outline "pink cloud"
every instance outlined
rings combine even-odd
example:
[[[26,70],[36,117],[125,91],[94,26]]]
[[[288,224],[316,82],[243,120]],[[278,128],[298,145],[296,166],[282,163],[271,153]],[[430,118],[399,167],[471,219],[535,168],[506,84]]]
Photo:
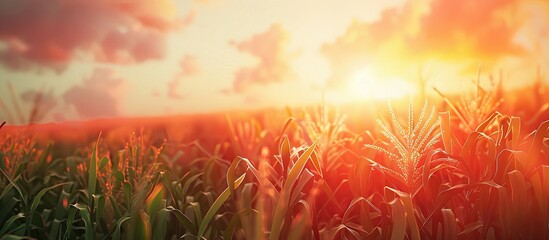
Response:
[[[186,76],[194,74],[198,72],[199,70],[198,64],[196,58],[196,57],[189,55],[184,55],[180,61],[179,64],[181,71],[176,75],[181,76]]]
[[[48,1],[34,0],[0,1],[0,41],[5,43],[6,47],[0,51],[0,63],[11,69],[18,70],[25,70],[43,67],[62,71],[70,61],[87,54],[91,55],[96,61],[112,63],[133,63],[162,58],[165,51],[165,39],[167,33],[191,22],[194,16],[194,11],[183,19],[178,19],[172,0],[96,0],[92,1],[82,0],[52,0]]]
[[[116,71],[100,68],[102,69],[96,69],[90,77],[83,79],[82,83],[76,86],[74,86],[64,93],[64,99],[67,105],[73,106],[77,113],[81,118],[88,119],[100,117],[112,117],[120,115],[120,100],[123,94],[122,91],[122,87],[126,80],[116,76]]]
[[[251,54],[259,60],[256,66],[240,68],[235,74],[235,78],[233,82],[233,90],[236,92],[243,92],[251,85],[265,85],[273,83],[285,81],[291,79],[294,73],[290,63],[294,55],[288,52],[287,48],[289,36],[288,32],[277,24],[273,24],[267,31],[257,34],[246,40],[239,42],[231,42],[239,51]]]
[[[185,77],[193,75],[199,71],[198,63],[195,57],[190,55],[184,55],[180,62],[179,61],[180,70],[174,77],[171,81],[168,82],[167,89],[167,97],[174,99],[182,99],[185,97],[177,91],[181,83],[181,80]]]

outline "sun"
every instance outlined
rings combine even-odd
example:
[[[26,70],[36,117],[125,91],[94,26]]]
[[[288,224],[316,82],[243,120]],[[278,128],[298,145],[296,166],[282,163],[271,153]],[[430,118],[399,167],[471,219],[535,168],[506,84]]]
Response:
[[[357,100],[374,99],[378,100],[397,99],[414,94],[415,90],[414,85],[399,78],[381,78],[374,76],[370,68],[364,68],[354,74],[348,83],[347,88],[347,92],[353,99]]]

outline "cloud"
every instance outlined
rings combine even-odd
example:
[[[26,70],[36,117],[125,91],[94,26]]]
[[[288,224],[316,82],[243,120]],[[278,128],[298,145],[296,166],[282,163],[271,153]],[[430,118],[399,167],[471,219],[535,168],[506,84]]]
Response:
[[[467,56],[474,56],[481,59],[492,60],[509,55],[519,55],[523,53],[523,48],[514,41],[514,37],[522,22],[514,12],[518,7],[519,0],[479,1],[469,0],[463,1],[437,0],[432,2],[430,8],[430,13],[421,18],[421,32],[413,46],[417,46],[419,51],[429,53],[437,57],[444,58],[461,58]],[[460,52],[451,54],[445,54],[444,51],[451,51],[457,47]]]
[[[192,75],[198,72],[199,70],[198,64],[196,59],[197,58],[191,55],[184,55],[180,61],[179,64],[181,71],[176,75],[181,76],[187,76]]]
[[[194,16],[194,11],[182,19],[178,19],[173,0],[96,0],[92,1],[80,0],[69,1],[59,0],[42,1],[38,0],[20,0],[16,1],[0,0],[0,46],[0,63],[6,67],[15,70],[24,70],[46,68],[62,71],[71,60],[91,56],[97,61],[109,63],[137,63],[152,59],[158,59],[163,57],[165,52],[165,39],[167,33],[191,22]]]
[[[380,75],[388,75],[412,64],[416,67],[428,61],[458,62],[491,63],[508,56],[520,56],[526,53],[525,48],[514,39],[524,21],[523,16],[516,12],[521,2],[517,0],[485,1],[469,0],[456,1],[452,0],[432,0],[430,1],[410,1],[401,6],[385,10],[376,21],[365,23],[357,21],[352,22],[343,35],[337,37],[333,42],[324,44],[321,49],[322,53],[326,56],[331,64],[333,72],[328,85],[336,86],[351,78],[354,72],[366,66],[371,66]]]
[[[116,76],[116,72],[110,69],[97,68],[90,77],[83,80],[81,84],[74,86],[64,93],[63,97],[67,105],[73,106],[79,116],[84,119],[88,119],[102,117],[114,117],[120,115],[120,101],[122,93],[122,87],[126,81],[126,80]]]
[[[31,104],[31,109],[29,115],[29,122],[36,122],[44,119],[48,112],[54,108],[58,103],[56,96],[53,93],[53,91],[46,91],[28,90],[21,93],[20,96],[23,102]]]
[[[185,97],[177,91],[180,85],[183,78],[197,73],[199,69],[197,61],[195,57],[190,55],[184,55],[179,63],[180,71],[176,74],[172,80],[168,82],[167,89],[167,97],[174,99],[182,99]]]
[[[287,49],[289,35],[287,31],[277,24],[273,24],[267,31],[257,34],[246,40],[239,42],[231,42],[239,51],[250,54],[259,60],[255,66],[242,68],[236,71],[233,83],[233,88],[234,92],[243,92],[251,85],[265,85],[278,82],[282,82],[291,79],[294,73],[290,63],[295,54],[289,53]]]

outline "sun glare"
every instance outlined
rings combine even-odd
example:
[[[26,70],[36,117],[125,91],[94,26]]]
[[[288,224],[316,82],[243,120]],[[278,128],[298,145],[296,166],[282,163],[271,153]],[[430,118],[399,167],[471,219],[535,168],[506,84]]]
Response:
[[[383,100],[388,99],[398,99],[415,93],[415,87],[410,83],[398,78],[390,78],[384,79],[375,77],[370,69],[364,69],[355,73],[347,86],[348,92],[353,98],[358,100],[371,99]]]

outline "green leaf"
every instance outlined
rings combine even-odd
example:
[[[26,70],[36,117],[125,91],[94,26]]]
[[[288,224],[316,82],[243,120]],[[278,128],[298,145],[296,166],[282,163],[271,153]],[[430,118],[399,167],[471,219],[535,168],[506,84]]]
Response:
[[[94,200],[94,204],[95,220],[97,226],[99,224],[104,213],[105,203],[106,205],[106,200],[104,196],[102,195],[95,195],[93,196]]]
[[[154,224],[157,212],[163,208],[165,207],[165,200],[163,205],[163,202],[164,198],[163,189],[163,185],[161,184],[157,184],[147,198],[145,202],[146,204],[145,209],[147,213],[150,217],[151,223],[153,223]]]
[[[271,234],[269,239],[274,240],[279,239],[280,233],[282,229],[282,224],[285,216],[288,209],[289,200],[291,196],[291,190],[295,184],[297,180],[304,168],[315,148],[317,142],[314,142],[299,158],[289,172],[283,187],[280,194],[280,198],[277,202],[273,218],[271,229]]]
[[[234,191],[235,189],[234,184],[236,177],[236,169],[240,162],[242,158],[240,157],[235,157],[235,158],[231,163],[227,171],[226,176],[228,188],[231,196],[234,196]]]
[[[120,240],[121,238],[121,225],[126,221],[130,219],[130,218],[131,217],[127,216],[119,219],[118,220],[116,224],[116,228],[115,231],[113,235],[113,240]]]
[[[168,206],[166,209],[175,215],[179,222],[180,223],[182,224],[185,229],[185,230],[189,231],[193,234],[196,235],[197,233],[197,228],[189,218],[185,215],[178,209],[173,208],[172,206]]]
[[[287,170],[289,168],[290,158],[291,160],[290,146],[289,141],[287,137],[284,137],[282,140],[281,144],[280,142],[279,152],[282,163],[281,166],[283,171],[282,176],[286,176]]]
[[[84,222],[85,226],[85,238],[86,240],[90,240],[94,239],[94,234],[93,223],[92,223],[88,205],[80,203],[75,203],[77,204],[71,205],[78,210],[79,210],[81,216]]]
[[[65,182],[67,183],[62,183],[43,189],[35,196],[31,206],[30,211],[31,213],[35,212],[42,198],[45,194],[53,189],[57,188],[57,187],[73,183],[71,182]]]
[[[30,214],[28,222],[32,223],[33,221],[33,213],[35,213],[40,202],[42,198],[45,194],[53,189],[64,185],[71,184],[71,182],[65,182],[67,183],[62,183],[43,189],[35,196],[33,201],[31,205],[30,211],[28,211],[32,214]]]
[[[187,179],[183,185],[182,192],[182,196],[187,196],[187,194],[191,184],[195,182],[199,177],[203,175],[203,173],[200,173],[193,176],[191,176],[188,180]]]
[[[0,228],[0,236],[2,236],[9,233],[10,226],[17,220],[25,217],[23,213],[18,213],[20,214],[14,215],[11,217],[4,223],[3,224],[2,228]]]
[[[188,207],[190,210],[191,208],[194,215],[196,222],[201,223],[203,220],[202,209],[201,211],[200,203],[198,202],[190,202]]]
[[[135,235],[134,234],[135,239],[143,239],[148,240],[146,239],[151,239],[151,224],[149,215],[142,209],[140,209],[138,214],[137,223],[134,227],[136,227],[133,229],[129,229],[134,231]]]
[[[101,132],[100,132],[97,140],[92,152],[92,155],[90,160],[89,169],[88,185],[89,203],[91,203],[93,199],[92,198],[92,197],[95,193],[96,188],[97,176],[97,154],[99,142],[101,136]]]
[[[16,199],[15,197],[11,197],[11,195],[10,196],[11,198],[10,199],[6,198],[0,198],[0,205],[2,205],[2,208],[0,208],[0,221],[8,218],[8,216],[12,216],[13,212],[12,212],[16,205],[20,204],[20,200]]]
[[[103,157],[100,162],[99,165],[99,166],[98,170],[101,171],[107,164],[109,160],[107,157]]]
[[[167,216],[169,211],[165,208],[159,210],[154,223],[152,239],[164,239],[166,234],[167,226],[168,225]]]
[[[130,199],[131,200],[132,189],[131,185],[128,182],[124,182],[123,185],[123,193],[126,204],[128,204],[128,207],[131,203]]]
[[[21,240],[25,239],[25,240],[29,239],[30,240],[35,238],[33,238],[25,236],[8,235],[3,235],[5,236],[0,237],[0,240]]]
[[[219,209],[230,196],[230,191],[228,186],[219,196],[214,202],[205,215],[199,227],[198,233],[197,235],[197,239],[201,239],[209,224]],[[237,188],[242,182],[243,181],[246,174],[245,173],[239,177],[233,184],[234,188]]]
[[[233,239],[235,238],[233,236],[238,224],[239,227],[242,217],[251,215],[256,212],[256,211],[250,208],[244,208],[244,209],[234,214],[229,223],[223,234],[223,239]],[[242,230],[246,230],[248,229],[244,229]]]
[[[422,237],[420,237],[418,224],[415,217],[415,213],[414,208],[410,194],[394,189],[389,187],[385,187],[385,191],[386,199],[388,198],[387,195],[389,195],[391,192],[399,196],[398,197],[398,198],[401,202],[404,208],[405,213],[406,225],[411,235],[410,238],[414,240],[418,240]],[[397,199],[396,196],[395,199]]]
[[[69,208],[67,220],[67,229],[65,233],[65,239],[73,239],[72,234],[72,230],[74,219],[77,209],[73,207],[72,208],[72,204]]]
[[[117,170],[112,173],[112,174],[115,178],[115,179],[121,183],[124,182],[124,177],[123,173],[119,170]]]
[[[254,166],[248,159],[240,157],[238,157],[237,161],[243,161],[247,164],[248,168],[248,169],[257,180],[263,189],[272,190],[276,190],[272,192],[275,199],[278,199],[278,191],[276,191],[277,188],[268,180],[266,176],[260,172]]]
[[[19,175],[14,179],[12,180],[0,167],[0,171],[6,178],[10,183],[16,190],[18,193],[20,197],[23,202],[24,206],[27,206],[27,199],[24,195],[20,187],[15,183],[19,178],[20,175]],[[4,194],[4,190],[3,193],[1,194]],[[6,188],[8,188],[7,185]]]
[[[113,208],[115,218],[120,218],[122,215],[121,211],[116,199],[112,194],[110,197],[109,195],[110,206],[112,206],[112,210]]]
[[[314,176],[308,169],[304,169],[302,176],[297,183],[291,194],[290,201],[289,200],[290,206],[299,201],[298,197],[300,196],[302,191],[306,185]]]
[[[62,236],[58,235],[61,228],[61,226],[62,220],[57,219],[53,219],[52,224],[50,228],[50,232],[49,233],[48,238],[52,240],[56,239],[60,239],[61,237]]]

